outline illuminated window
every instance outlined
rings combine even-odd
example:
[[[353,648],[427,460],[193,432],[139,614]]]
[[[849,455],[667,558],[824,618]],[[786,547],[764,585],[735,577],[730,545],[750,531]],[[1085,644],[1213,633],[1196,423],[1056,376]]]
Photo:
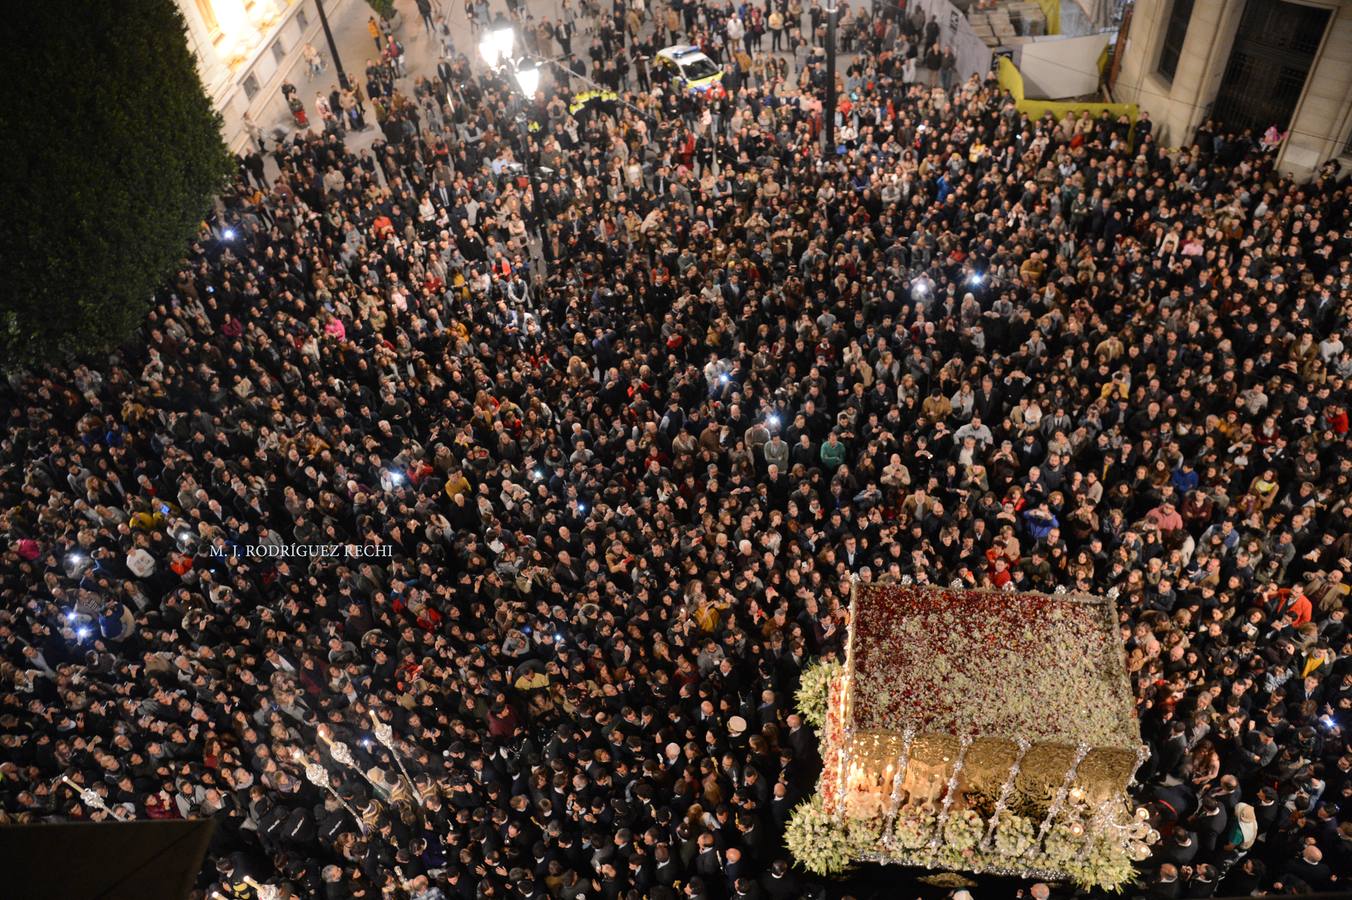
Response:
[[[198,11],[202,21],[213,41],[221,35],[222,31],[213,6],[212,0],[195,0]]]

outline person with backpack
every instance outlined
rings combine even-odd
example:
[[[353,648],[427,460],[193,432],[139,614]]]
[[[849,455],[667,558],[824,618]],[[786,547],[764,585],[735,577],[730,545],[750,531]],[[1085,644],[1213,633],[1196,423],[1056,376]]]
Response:
[[[387,40],[385,54],[387,63],[395,77],[406,77],[407,73],[405,52],[405,48],[399,40],[391,35]]]

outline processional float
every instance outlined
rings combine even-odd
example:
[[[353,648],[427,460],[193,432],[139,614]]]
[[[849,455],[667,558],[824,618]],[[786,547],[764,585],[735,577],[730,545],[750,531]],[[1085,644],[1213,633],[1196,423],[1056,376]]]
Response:
[[[1113,600],[1088,595],[1023,593],[904,583],[855,584],[844,663],[827,660],[806,672],[797,700],[805,717],[820,729],[823,769],[816,794],[793,812],[785,839],[799,862],[818,873],[836,872],[861,861],[1065,881],[1111,889],[1123,887],[1156,839],[1144,809],[1134,809],[1126,791],[1146,752],[1141,743]]]

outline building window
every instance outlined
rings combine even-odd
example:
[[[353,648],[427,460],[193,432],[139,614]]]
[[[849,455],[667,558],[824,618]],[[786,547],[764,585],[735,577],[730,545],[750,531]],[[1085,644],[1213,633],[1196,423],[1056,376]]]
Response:
[[[1273,0],[1248,0],[1240,20],[1227,65],[1210,112],[1210,118],[1237,134],[1247,129],[1257,136],[1273,125],[1280,131],[1287,129],[1305,87],[1332,14],[1329,9]]]
[[[271,52],[274,59],[279,65],[285,60],[286,54],[286,50],[279,37],[271,46]]]
[[[254,74],[251,71],[242,83],[247,99],[252,100],[260,91],[260,85]]]
[[[302,33],[308,28],[309,24],[308,18],[304,9],[299,9],[296,14],[296,19]]]
[[[213,43],[222,36],[222,30],[213,5],[212,0],[196,0],[195,4],[200,16],[201,21]]]
[[[1160,75],[1171,82],[1175,76],[1193,10],[1194,0],[1173,0],[1165,28],[1161,52],[1157,70]]]

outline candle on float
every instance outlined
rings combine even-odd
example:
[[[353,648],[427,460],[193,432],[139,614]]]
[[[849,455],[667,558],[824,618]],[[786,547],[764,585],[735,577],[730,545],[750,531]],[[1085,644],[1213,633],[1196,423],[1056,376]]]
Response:
[[[848,774],[846,764],[846,756],[844,748],[840,747],[837,751],[835,795],[834,800],[838,803],[844,801],[847,795],[848,784],[847,782]]]

